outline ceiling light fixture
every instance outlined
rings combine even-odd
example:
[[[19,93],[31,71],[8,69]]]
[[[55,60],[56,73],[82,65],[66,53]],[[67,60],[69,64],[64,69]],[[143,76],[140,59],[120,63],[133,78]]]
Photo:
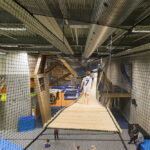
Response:
[[[133,29],[132,32],[133,33],[150,33],[150,30],[137,30]]]
[[[12,28],[0,27],[0,30],[7,31],[26,31],[26,28]]]
[[[7,48],[14,47],[18,47],[18,45],[0,45],[2,47],[9,47]]]

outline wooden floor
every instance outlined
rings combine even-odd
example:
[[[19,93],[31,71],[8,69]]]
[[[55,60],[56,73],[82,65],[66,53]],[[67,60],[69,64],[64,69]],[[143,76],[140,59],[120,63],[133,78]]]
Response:
[[[89,95],[89,100],[88,104],[84,104],[84,96],[81,96],[77,102],[67,108],[57,116],[55,120],[49,124],[48,128],[52,128],[71,129],[88,130],[107,131],[115,131],[120,132],[121,130],[120,128],[113,117],[112,114],[108,113],[107,109],[100,104],[99,103],[96,98],[96,88],[97,78],[97,74],[95,74],[95,77],[93,87],[91,90],[90,97]]]

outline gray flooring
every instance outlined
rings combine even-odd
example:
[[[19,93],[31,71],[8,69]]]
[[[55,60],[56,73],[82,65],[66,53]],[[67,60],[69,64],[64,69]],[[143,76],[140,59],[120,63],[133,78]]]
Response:
[[[17,132],[17,130],[4,130],[0,131],[0,137],[4,139],[8,140],[24,148],[26,146],[44,129],[40,128],[36,128],[35,130],[26,132]]]
[[[39,139],[34,142],[28,149],[29,150],[43,150],[45,141],[47,138],[50,139],[51,146],[50,150],[73,150],[73,143],[75,143],[75,145],[80,145],[81,149],[82,150],[91,150],[91,145],[95,145],[97,149],[98,150],[124,150],[124,148],[119,136],[117,133],[105,132],[86,131],[68,130],[60,130],[60,140],[56,141],[54,140],[53,131],[54,130],[47,129],[43,134],[43,135],[39,137]],[[129,140],[129,136],[128,135],[127,130],[123,130],[122,136],[128,148],[128,150],[136,150],[135,145],[133,144],[127,144]]]

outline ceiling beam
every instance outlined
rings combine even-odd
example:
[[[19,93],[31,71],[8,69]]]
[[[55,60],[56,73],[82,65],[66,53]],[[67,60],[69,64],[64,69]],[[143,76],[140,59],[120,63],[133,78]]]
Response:
[[[75,41],[72,28],[70,28],[73,41]]]
[[[150,15],[150,7],[149,7],[143,12],[142,12],[140,16],[136,19],[136,23],[133,25],[136,26],[140,23],[142,22],[140,21],[142,21],[149,17]]]
[[[134,28],[138,29],[143,27],[141,26],[136,26],[140,23],[143,22],[146,18],[150,16],[150,7],[143,12],[141,14],[136,20],[133,26],[129,27],[127,32],[127,29],[126,31],[122,31],[114,37],[113,36],[112,42],[114,42],[129,32],[129,30],[132,30]],[[111,43],[107,44],[110,45],[110,44]]]
[[[116,4],[115,0],[111,0],[109,4],[112,7],[109,7],[109,13],[107,12],[105,7],[102,7],[102,5],[103,1],[98,3],[95,3],[95,8],[92,14],[91,19],[92,21],[97,22],[101,22],[101,16],[105,16],[106,19],[104,19],[108,21],[102,23],[107,25],[108,26],[103,26],[93,25],[91,26],[89,34],[87,39],[85,48],[84,52],[82,56],[86,58],[90,57],[94,51],[108,39],[116,30],[116,28],[108,27],[111,26],[115,25],[117,26],[121,24],[134,10],[141,2],[142,0],[133,1],[127,0],[123,1],[125,2],[119,1]],[[129,8],[127,12],[125,7],[129,7],[130,5],[130,10]]]
[[[58,58],[64,65],[73,75],[74,77],[78,77],[77,73],[74,71],[72,67],[68,64],[66,60],[59,55],[57,55]]]
[[[77,47],[78,45],[78,33],[77,28],[73,29],[75,30],[76,41]]]
[[[34,32],[35,33],[43,37],[44,38],[58,49],[64,53],[67,54],[71,54],[70,50],[68,50],[67,46],[58,38],[50,31],[44,26],[35,18],[28,12],[14,1],[12,0],[0,0],[0,5],[3,9],[7,11],[12,15],[14,16],[25,24],[27,28],[28,28]]]
[[[150,34],[145,34],[147,35],[142,36],[139,38],[133,41],[133,42],[137,42],[137,41],[141,40],[150,36]]]
[[[64,1],[65,0],[58,0],[59,6],[64,19],[65,19],[64,21],[63,19],[63,29],[65,24],[64,23],[65,20],[66,25],[69,27],[70,27],[69,22],[67,19],[68,18],[68,14],[66,5]],[[74,42],[74,37],[72,32],[72,28],[71,30],[70,28],[72,36]],[[67,44],[69,46],[70,50],[71,48],[66,38]]]
[[[59,65],[58,63],[54,63],[52,64],[48,67],[46,68],[44,72],[47,73],[52,71],[55,67]]]
[[[149,50],[150,48],[150,43],[149,43],[135,47],[131,49],[126,50],[122,52],[116,53],[118,54],[113,55],[113,57],[116,57],[128,55],[133,53],[142,52],[146,50]]]
[[[49,84],[51,86],[58,82],[59,81],[63,80],[64,79],[70,75],[72,74],[70,73],[66,73],[68,74],[65,74],[59,78],[53,81]]]
[[[75,54],[74,53],[69,44],[64,34],[59,26],[56,21],[54,17],[49,17],[38,15],[34,15],[39,21],[40,22],[50,31],[61,41],[64,43],[71,54]]]
[[[59,6],[61,11],[64,18],[65,19],[69,18],[67,16],[68,13],[67,12],[66,3],[65,5],[64,0],[58,0]]]
[[[3,35],[14,40],[18,40],[14,37],[13,37],[10,33],[3,31],[0,30],[0,35]]]

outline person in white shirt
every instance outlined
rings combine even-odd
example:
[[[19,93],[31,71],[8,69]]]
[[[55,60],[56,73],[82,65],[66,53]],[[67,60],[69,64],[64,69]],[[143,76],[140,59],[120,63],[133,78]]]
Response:
[[[140,148],[140,144],[143,143],[144,143],[144,138],[143,134],[139,131],[137,133],[136,146],[137,150]]]
[[[88,97],[90,93],[92,86],[92,79],[90,75],[92,74],[89,72],[87,72],[86,75],[87,76],[83,78],[81,85],[81,89],[83,89],[84,103],[87,104],[88,104]]]

